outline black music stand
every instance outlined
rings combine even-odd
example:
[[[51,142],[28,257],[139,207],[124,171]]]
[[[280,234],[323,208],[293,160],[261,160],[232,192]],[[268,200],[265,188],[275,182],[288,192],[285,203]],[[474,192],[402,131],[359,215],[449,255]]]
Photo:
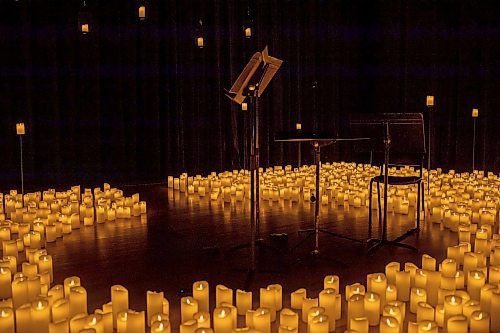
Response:
[[[382,237],[379,239],[368,239],[368,253],[372,253],[381,247],[386,245],[400,247],[418,251],[416,247],[401,242],[414,233],[418,233],[420,229],[419,212],[417,212],[417,218],[416,227],[409,230],[392,241],[387,239],[387,205],[389,178],[388,172],[390,152],[406,154],[426,155],[425,142],[425,135],[422,114],[414,113],[387,113],[385,114],[366,114],[351,118],[351,130],[354,134],[367,136],[371,138],[370,143],[360,150],[382,152],[384,156],[383,165],[384,190],[383,197],[384,202],[382,222]],[[371,220],[369,226],[369,237],[371,237]],[[380,203],[379,205],[379,217],[380,215]],[[416,200],[420,200],[419,196]],[[417,208],[419,211],[419,204]]]
[[[259,100],[268,85],[279,69],[283,61],[279,59],[269,56],[267,45],[262,52],[256,52],[245,67],[229,91],[227,91],[226,96],[238,104],[242,103],[247,96],[250,100],[251,108],[251,128],[250,161],[251,185],[250,183],[251,219],[251,238],[250,243],[239,245],[233,248],[234,250],[247,247],[251,247],[251,263],[250,272],[256,271],[256,245],[263,244],[259,238],[260,191],[259,184],[259,152],[260,148],[259,137]]]
[[[301,230],[298,233],[307,233],[308,235],[293,247],[295,249],[301,246],[308,239],[313,236],[315,237],[314,249],[310,254],[317,258],[320,253],[319,244],[319,234],[322,233],[332,236],[349,240],[354,242],[363,243],[360,240],[326,230],[320,227],[320,210],[319,203],[321,199],[320,196],[320,176],[321,154],[321,147],[323,147],[340,142],[349,141],[368,140],[368,138],[336,138],[332,135],[325,133],[305,132],[299,131],[295,132],[285,132],[277,133],[275,140],[277,142],[309,142],[312,146],[314,150],[314,157],[316,170],[315,179],[315,195],[310,198],[315,204],[314,227],[309,229]],[[334,260],[329,258],[325,258],[329,260]]]

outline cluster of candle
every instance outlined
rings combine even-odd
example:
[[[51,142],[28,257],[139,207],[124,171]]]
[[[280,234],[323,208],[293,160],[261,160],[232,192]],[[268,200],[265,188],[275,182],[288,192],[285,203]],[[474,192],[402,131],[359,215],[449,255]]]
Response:
[[[318,198],[323,206],[332,205],[343,206],[347,204],[355,208],[360,208],[368,205],[370,179],[381,172],[379,167],[366,164],[339,162],[339,163],[323,163],[320,171],[320,197]],[[178,177],[168,176],[168,187],[191,196],[205,197],[209,195],[211,200],[222,200],[226,203],[239,202],[250,198],[250,173],[246,170],[235,170],[218,173],[213,172],[204,178],[200,175],[190,176],[185,172]],[[275,166],[274,168],[260,169],[260,200],[272,202],[283,201],[294,203],[301,201],[310,202],[311,196],[315,194],[315,166],[304,166],[298,168]],[[402,186],[398,187],[389,187],[388,202],[388,212],[399,214],[409,214],[409,207],[416,206],[417,190],[414,186]],[[391,174],[406,176],[417,174],[412,167],[390,169]],[[372,208],[377,209],[377,199],[374,195]]]
[[[126,219],[135,216],[146,217],[146,203],[139,200],[139,194],[135,194],[130,197],[123,196],[123,191],[104,183],[104,188],[86,189],[82,193],[78,185],[66,191],[58,192],[53,189],[41,192],[29,193],[23,195],[14,190],[7,194],[0,194],[0,240],[2,244],[2,256],[0,260],[0,332],[5,333],[16,332],[20,333],[51,332],[78,332],[86,328],[102,333],[107,320],[104,312],[97,312],[90,318],[87,314],[87,293],[76,277],[66,279],[63,285],[52,286],[54,279],[53,257],[47,253],[46,244],[54,242],[83,225],[88,226],[98,223],[103,223],[122,218]]]

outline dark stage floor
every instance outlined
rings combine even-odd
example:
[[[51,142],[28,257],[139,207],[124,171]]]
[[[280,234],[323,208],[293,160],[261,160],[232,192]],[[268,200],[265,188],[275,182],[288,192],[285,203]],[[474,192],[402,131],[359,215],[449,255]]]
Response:
[[[162,186],[125,187],[126,196],[138,191],[148,204],[147,221],[134,218],[80,229],[58,241],[47,245],[47,250],[54,256],[55,283],[61,283],[65,277],[76,275],[80,277],[88,292],[88,303],[90,313],[110,300],[110,287],[115,284],[122,284],[130,290],[130,308],[137,310],[146,310],[146,290],[163,291],[170,302],[172,327],[176,332],[179,324],[179,302],[183,289],[190,291],[193,281],[208,280],[211,288],[211,303],[215,302],[215,285],[223,284],[234,289],[247,287],[254,292],[254,305],[258,302],[259,288],[276,282],[283,286],[284,306],[289,305],[289,293],[301,287],[307,288],[309,297],[315,297],[322,288],[324,275],[333,274],[340,276],[342,293],[345,285],[357,282],[366,283],[366,274],[384,271],[386,264],[392,261],[421,263],[421,254],[427,253],[437,258],[438,262],[445,258],[445,247],[456,244],[458,235],[447,231],[440,231],[438,226],[425,223],[419,237],[411,237],[406,241],[421,248],[421,253],[415,253],[405,249],[383,248],[372,256],[365,255],[363,245],[324,235],[320,236],[320,248],[323,254],[333,260],[312,262],[309,258],[298,263],[297,259],[307,255],[313,246],[313,238],[292,253],[283,244],[278,246],[281,253],[263,250],[259,256],[259,270],[252,280],[248,281],[246,270],[249,260],[249,250],[228,251],[231,247],[249,241],[249,204],[224,204],[221,200],[214,202],[208,197],[201,199],[190,197]],[[313,223],[314,204],[265,203],[261,206],[261,234],[267,244],[271,244],[269,233],[285,233],[289,235],[288,244],[290,248],[304,237],[298,235],[298,229],[311,227]],[[367,208],[338,207],[332,204],[321,207],[322,216],[321,225],[328,230],[365,240],[367,236]],[[390,215],[390,239],[412,226],[413,221],[407,215]],[[338,321],[337,332],[343,332],[345,323]]]

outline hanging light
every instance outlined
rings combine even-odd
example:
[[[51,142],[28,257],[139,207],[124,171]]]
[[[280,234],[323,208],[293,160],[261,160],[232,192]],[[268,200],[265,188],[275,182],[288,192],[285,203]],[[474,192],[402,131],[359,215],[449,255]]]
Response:
[[[205,43],[203,35],[203,23],[201,18],[198,22],[197,32],[195,42],[196,42],[196,46],[201,49],[202,48],[205,46]]]
[[[91,25],[91,15],[89,11],[88,10],[86,1],[84,0],[83,3],[82,9],[80,11],[78,15],[78,23],[79,31],[83,34],[85,35],[91,32],[93,28]]]
[[[250,6],[248,3],[247,10],[245,21],[243,26],[243,30],[245,38],[249,39],[252,37],[253,33],[253,23],[250,12]]]
[[[146,2],[145,0],[139,0],[137,10],[138,17],[140,21],[144,21],[146,18],[147,9]]]
[[[247,102],[242,102],[241,106],[241,110],[243,111],[247,111],[248,110],[248,106]]]

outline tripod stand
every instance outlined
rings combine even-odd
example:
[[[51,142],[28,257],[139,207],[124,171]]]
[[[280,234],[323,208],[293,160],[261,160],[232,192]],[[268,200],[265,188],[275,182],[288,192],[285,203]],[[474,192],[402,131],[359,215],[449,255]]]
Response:
[[[267,47],[261,52],[256,52],[226,95],[233,101],[240,104],[248,97],[251,103],[251,111],[250,115],[251,119],[250,162],[250,219],[250,228],[251,236],[249,242],[232,247],[229,252],[244,248],[250,248],[250,266],[248,269],[247,281],[244,285],[249,285],[257,268],[257,264],[256,251],[257,247],[276,250],[265,244],[260,237],[260,193],[259,178],[260,154],[259,129],[260,117],[259,100],[263,92],[282,64],[281,60],[272,57],[268,55]]]

